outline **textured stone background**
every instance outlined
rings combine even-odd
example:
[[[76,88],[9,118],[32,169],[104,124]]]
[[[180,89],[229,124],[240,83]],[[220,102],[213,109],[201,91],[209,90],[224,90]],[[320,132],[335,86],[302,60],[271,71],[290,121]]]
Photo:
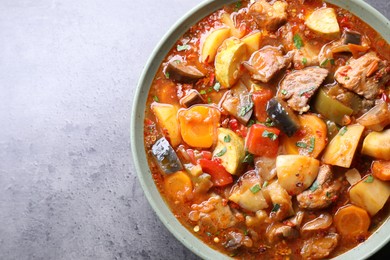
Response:
[[[130,150],[129,129],[132,99],[141,70],[153,48],[168,29],[175,21],[200,1],[194,0],[146,0],[140,1],[108,0],[0,0],[0,242],[0,259],[198,259],[172,236],[160,222],[146,201],[135,174]],[[389,19],[390,9],[388,0],[369,1]]]

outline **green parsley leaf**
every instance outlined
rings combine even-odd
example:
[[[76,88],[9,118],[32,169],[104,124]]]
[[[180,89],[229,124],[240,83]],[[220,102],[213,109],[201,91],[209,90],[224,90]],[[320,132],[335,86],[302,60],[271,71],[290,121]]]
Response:
[[[326,197],[329,198],[331,197],[331,194],[328,190],[326,193]]]
[[[333,59],[331,59],[329,60],[331,65],[335,65],[335,60]]]
[[[299,92],[299,95],[302,96],[306,93],[307,93],[315,89],[315,87],[310,87],[310,88],[302,90]]]
[[[246,231],[245,229],[244,234],[246,237],[249,233],[249,231],[247,230]]]
[[[241,107],[239,114],[239,116],[243,117],[244,116],[253,108],[253,104],[251,101],[251,103],[245,106]]]
[[[261,188],[259,184],[256,184],[250,188],[250,191],[254,194],[255,194],[261,190]]]
[[[263,124],[266,125],[267,127],[271,127],[274,126],[274,122],[269,118],[267,118],[265,123]]]
[[[206,94],[206,90],[201,90],[199,93],[203,95]]]
[[[177,45],[177,51],[189,50],[190,48],[190,46],[186,44],[182,44],[184,45]]]
[[[327,65],[329,61],[330,60],[326,58],[325,60],[321,62],[320,66],[322,67]]]
[[[207,102],[208,100],[208,104],[212,103],[212,101],[210,97],[208,97]]]
[[[256,121],[252,119],[251,118],[248,122],[247,127],[249,127],[256,123]]]
[[[276,203],[277,204],[274,204],[272,209],[271,212],[275,212],[279,210],[280,209],[280,205]]]
[[[343,127],[339,130],[339,134],[342,136],[346,133],[348,129],[346,128],[348,127],[343,126],[345,127]]]
[[[374,177],[371,175],[369,175],[365,180],[364,182],[367,183],[372,183],[374,181]]]
[[[297,147],[303,148],[307,148],[307,144],[304,142],[298,141],[296,144]]]
[[[278,137],[279,136],[275,134],[275,133],[267,131],[268,130],[264,130],[263,134],[262,132],[262,137],[266,137],[272,139],[270,140],[275,141]]]
[[[252,154],[248,152],[246,152],[246,154],[243,160],[243,163],[247,163],[251,164],[253,162],[254,158],[253,154]]]
[[[242,3],[243,2],[239,1],[237,2],[236,2],[234,10],[237,11],[242,7]]]
[[[225,147],[223,147],[219,152],[214,155],[217,157],[219,157],[223,155],[227,152],[227,148]]]
[[[168,80],[170,76],[170,75],[167,71],[165,74],[165,76]]]
[[[217,92],[220,90],[221,86],[219,82],[216,82],[214,86],[213,85],[213,89]]]
[[[310,139],[310,143],[309,150],[308,148],[309,153],[312,153],[314,151],[315,143],[315,137],[311,137]]]
[[[159,102],[159,98],[155,95],[154,97],[153,95],[153,100],[157,102]]]
[[[182,62],[179,60],[175,60],[173,61],[177,64],[180,64]]]
[[[317,182],[315,181],[314,181],[310,188],[310,190],[314,192],[314,191],[318,189],[319,186]]]
[[[224,142],[228,143],[232,140],[231,139],[230,135],[226,135],[225,137],[224,135]]]
[[[213,91],[213,87],[209,87],[207,91],[209,93]]]
[[[281,90],[281,94],[286,95],[288,94],[288,91],[286,89],[282,89],[284,90]]]
[[[303,46],[304,46],[301,36],[299,34],[295,34],[293,37],[294,44],[297,49],[301,49],[302,47]]]
[[[208,236],[209,236],[213,235],[209,232],[206,232],[207,237]]]
[[[346,80],[349,80],[351,78],[347,76],[343,78]]]
[[[305,57],[303,57],[302,62],[303,65],[306,65],[307,63],[307,58]]]
[[[265,181],[263,184],[262,188],[264,188],[268,186],[268,181]]]

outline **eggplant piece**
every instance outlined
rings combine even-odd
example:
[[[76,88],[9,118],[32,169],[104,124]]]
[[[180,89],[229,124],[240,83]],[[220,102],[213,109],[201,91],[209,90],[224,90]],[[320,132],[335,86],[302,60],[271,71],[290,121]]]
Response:
[[[274,122],[275,126],[283,132],[290,137],[300,128],[300,124],[298,119],[294,112],[288,107],[287,103],[275,97],[268,101],[266,108],[267,113],[269,118]]]
[[[174,173],[178,171],[183,170],[183,167],[176,153],[165,137],[163,137],[156,141],[156,142],[152,147],[152,153],[156,160],[159,166],[164,173],[169,174]]]
[[[348,44],[352,44],[361,45],[362,43],[362,36],[359,32],[347,30],[345,30],[343,36],[342,35],[343,43],[343,44],[347,45]]]
[[[186,65],[182,62],[172,61],[173,60],[169,61],[165,71],[169,78],[181,83],[190,83],[202,78],[206,76],[194,66]]]
[[[239,82],[237,85],[228,92],[226,94],[222,103],[222,107],[230,114],[234,116],[242,124],[246,125],[252,116],[254,104],[253,103],[251,94],[248,91],[246,87],[243,83]]]
[[[197,90],[193,89],[189,91],[187,95],[180,99],[180,104],[184,107],[188,108],[196,104],[203,104],[204,102],[204,101],[200,94]]]

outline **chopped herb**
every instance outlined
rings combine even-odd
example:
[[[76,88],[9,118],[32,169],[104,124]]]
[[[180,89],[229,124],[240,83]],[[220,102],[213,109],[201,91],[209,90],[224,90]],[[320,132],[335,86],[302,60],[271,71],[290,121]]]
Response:
[[[299,92],[299,95],[302,96],[307,93],[315,89],[315,87],[310,87],[310,88],[302,90]]]
[[[239,116],[243,117],[244,116],[253,108],[253,104],[251,101],[251,103],[245,106],[241,107],[239,114]]]
[[[329,198],[331,197],[331,194],[328,190],[326,193],[326,197]]]
[[[249,234],[248,230],[245,230],[244,233],[245,237],[246,236]]]
[[[218,92],[220,90],[221,86],[219,82],[216,82],[214,86],[213,85],[214,90]]]
[[[263,184],[262,188],[264,188],[268,186],[268,181],[265,181]]]
[[[301,49],[304,44],[303,43],[301,36],[299,34],[295,34],[293,37],[294,44],[297,49]]]
[[[236,2],[234,10],[237,11],[242,7],[242,3],[243,2],[239,1],[237,2]]]
[[[252,154],[248,152],[246,152],[246,154],[243,160],[243,163],[249,163],[249,164],[253,162],[254,158],[253,154]]]
[[[238,255],[238,252],[234,252],[229,255],[230,257],[234,257]]]
[[[202,90],[201,89],[200,94],[204,95],[202,94],[206,94],[206,90]]]
[[[335,60],[333,59],[331,59],[329,60],[331,65],[335,65]]]
[[[343,78],[346,80],[348,80],[351,79],[347,76]]]
[[[305,57],[303,57],[302,62],[303,65],[306,65],[307,63],[307,58]]]
[[[232,140],[231,139],[230,135],[226,135],[225,137],[224,135],[224,142],[228,143]]]
[[[251,119],[250,119],[247,125],[249,127],[256,123],[255,120]]]
[[[153,100],[157,102],[159,102],[159,98],[155,95],[154,97],[153,95]]]
[[[270,127],[274,126],[274,122],[269,118],[267,118],[265,123],[264,124],[269,127]]]
[[[278,137],[279,136],[275,134],[275,133],[267,131],[268,130],[264,130],[263,134],[262,132],[262,137],[266,137],[272,139],[270,140],[275,141]]]
[[[206,232],[207,237],[208,236],[209,236],[213,235],[209,232]]]
[[[173,61],[177,64],[181,63],[181,61],[179,60],[175,60]]]
[[[310,188],[311,191],[313,192],[318,189],[319,186],[317,182],[315,181],[314,181]]]
[[[170,75],[167,71],[165,74],[165,76],[168,80],[170,76]]]
[[[310,139],[310,143],[309,150],[308,148],[309,153],[312,153],[314,151],[315,143],[315,137],[311,137]]]
[[[339,133],[342,137],[347,131],[348,130],[347,127],[345,127],[345,126],[341,128],[339,132]]]
[[[227,148],[225,147],[223,147],[219,152],[214,155],[217,157],[223,156],[227,151]]]
[[[281,93],[284,95],[287,95],[288,93],[288,91],[284,89],[282,91],[281,89]]]
[[[261,188],[259,184],[256,184],[250,188],[250,191],[254,194],[255,194],[261,190]]]
[[[297,147],[303,148],[307,148],[307,144],[304,142],[298,141],[296,144]]]
[[[211,98],[209,96],[207,100],[209,104],[212,103]]]
[[[364,182],[367,183],[372,183],[374,181],[374,177],[371,175],[369,175]]]
[[[280,205],[276,203],[276,205],[275,203],[271,211],[271,212],[275,212],[279,210],[280,209]]]
[[[186,44],[182,44],[184,45],[177,45],[177,51],[189,50],[190,48],[190,46]]]
[[[327,65],[329,61],[330,60],[326,58],[325,60],[321,62],[320,66],[322,67]]]
[[[213,87],[209,87],[207,91],[209,92],[209,93],[213,91]]]

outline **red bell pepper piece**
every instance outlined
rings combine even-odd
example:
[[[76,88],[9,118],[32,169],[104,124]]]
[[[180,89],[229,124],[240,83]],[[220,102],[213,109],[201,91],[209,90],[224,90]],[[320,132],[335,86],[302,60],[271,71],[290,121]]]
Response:
[[[230,173],[226,171],[226,169],[219,163],[217,161],[205,159],[199,159],[198,162],[201,166],[203,171],[211,175],[211,180],[214,184],[216,186],[224,186],[229,184],[233,182],[233,179]]]
[[[257,156],[276,157],[278,151],[279,141],[279,137],[280,130],[276,128],[271,127],[267,127],[263,125],[259,124],[253,124],[249,129],[247,137],[245,141],[245,147],[248,152]]]
[[[254,110],[256,119],[260,122],[265,122],[268,116],[266,111],[266,107],[267,103],[273,96],[272,90],[268,89],[264,89],[257,91],[252,94],[252,98],[254,103]]]

